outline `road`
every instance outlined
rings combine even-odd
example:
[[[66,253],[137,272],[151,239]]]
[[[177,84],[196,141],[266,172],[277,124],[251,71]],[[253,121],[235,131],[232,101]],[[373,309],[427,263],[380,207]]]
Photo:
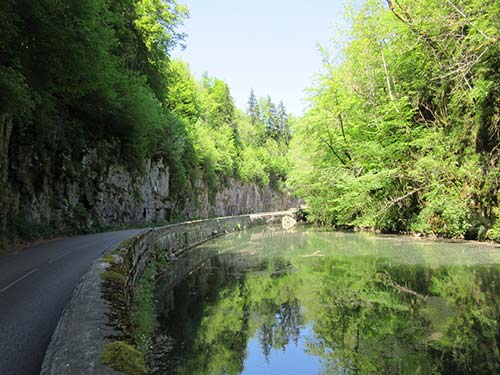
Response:
[[[0,256],[0,375],[39,375],[44,356],[54,330],[65,306],[69,300],[75,287],[90,265],[92,261],[106,250],[117,245],[121,241],[141,232],[143,230],[127,230],[74,237],[53,241],[31,247],[13,255]]]

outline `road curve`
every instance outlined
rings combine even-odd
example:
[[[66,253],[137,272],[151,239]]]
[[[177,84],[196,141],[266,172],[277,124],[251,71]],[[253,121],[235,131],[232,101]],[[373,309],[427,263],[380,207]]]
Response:
[[[39,375],[44,356],[53,332],[56,327],[63,310],[78,282],[94,260],[106,250],[115,246],[122,241],[144,230],[127,230],[67,238],[34,246],[13,255],[0,256],[0,375]]]

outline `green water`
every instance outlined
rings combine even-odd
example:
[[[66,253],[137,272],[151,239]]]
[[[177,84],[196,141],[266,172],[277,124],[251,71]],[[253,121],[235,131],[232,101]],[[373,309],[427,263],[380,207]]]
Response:
[[[278,229],[256,229],[230,235],[205,244],[172,262],[161,278],[157,287],[159,325],[149,360],[155,374],[249,374],[500,374],[499,341],[500,249],[492,246],[461,242],[456,243],[392,236],[331,232],[305,227],[286,232]]]

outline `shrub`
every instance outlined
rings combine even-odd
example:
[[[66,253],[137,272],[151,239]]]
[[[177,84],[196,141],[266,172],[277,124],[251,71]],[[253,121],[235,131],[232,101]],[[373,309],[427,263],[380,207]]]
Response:
[[[494,211],[497,217],[492,227],[487,231],[486,236],[489,239],[496,241],[500,241],[500,208],[497,207]]]
[[[130,375],[146,375],[146,368],[143,357],[139,351],[127,343],[122,341],[116,341],[105,345],[103,355],[102,353],[101,359],[103,363],[118,371],[120,371]]]
[[[463,237],[470,228],[470,210],[467,204],[467,201],[454,194],[428,194],[426,202],[416,221],[412,226],[412,230],[418,232],[431,233],[451,237]]]

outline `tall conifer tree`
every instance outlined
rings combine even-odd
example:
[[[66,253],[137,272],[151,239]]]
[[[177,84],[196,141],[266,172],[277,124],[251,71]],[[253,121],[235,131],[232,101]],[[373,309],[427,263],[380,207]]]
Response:
[[[255,126],[260,120],[261,115],[258,103],[253,89],[251,89],[251,90],[248,102],[247,114],[250,118],[251,124]]]

